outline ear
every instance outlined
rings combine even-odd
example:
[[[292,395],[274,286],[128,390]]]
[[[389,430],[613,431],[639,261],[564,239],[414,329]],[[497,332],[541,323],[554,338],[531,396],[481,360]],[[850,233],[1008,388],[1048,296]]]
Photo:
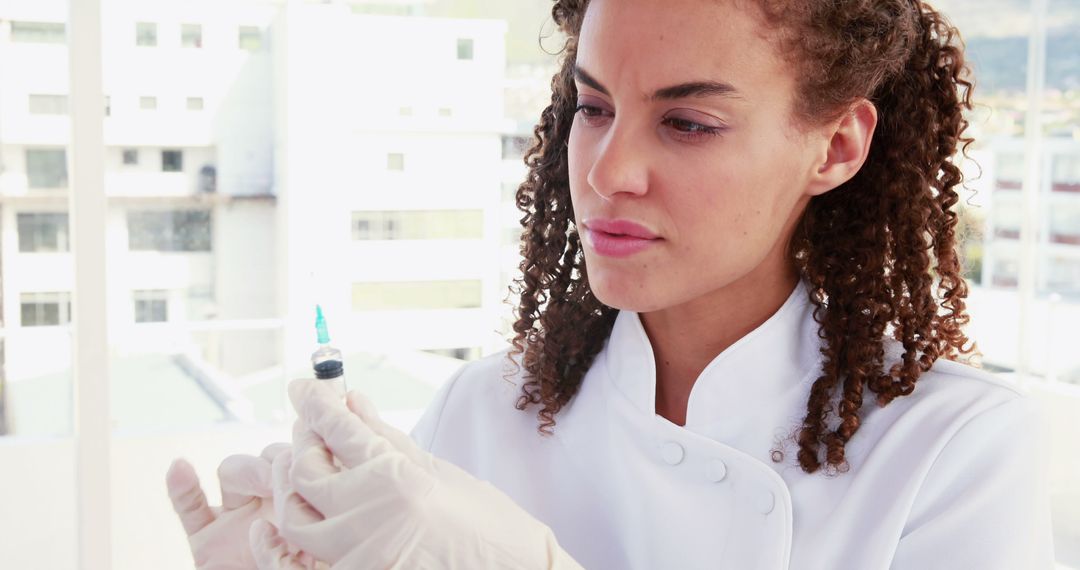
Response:
[[[808,194],[814,196],[822,194],[839,186],[853,177],[863,165],[868,155],[877,121],[877,109],[868,99],[858,99],[842,117],[828,126],[828,144],[814,167],[807,190]]]

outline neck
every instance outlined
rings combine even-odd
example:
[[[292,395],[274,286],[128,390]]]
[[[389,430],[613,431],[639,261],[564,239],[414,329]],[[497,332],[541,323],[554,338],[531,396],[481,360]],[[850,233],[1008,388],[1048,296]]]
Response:
[[[677,425],[684,425],[688,397],[695,381],[704,369],[715,357],[770,318],[785,302],[798,282],[798,277],[792,267],[786,271],[772,272],[772,278],[764,279],[753,272],[736,281],[689,302],[640,315],[641,321],[652,346],[656,363],[656,412]]]

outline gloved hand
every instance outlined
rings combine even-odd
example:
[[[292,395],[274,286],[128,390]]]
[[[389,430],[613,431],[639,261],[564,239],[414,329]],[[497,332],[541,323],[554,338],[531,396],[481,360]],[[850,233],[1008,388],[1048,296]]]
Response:
[[[227,458],[219,465],[218,472],[221,488],[222,506],[210,507],[194,470],[188,462],[182,459],[174,461],[166,476],[169,496],[186,532],[196,568],[203,570],[248,570],[256,567],[249,543],[249,528],[255,519],[273,517],[271,463],[276,456],[291,448],[288,443],[277,443],[266,447],[258,457],[247,455],[234,455]]]
[[[358,392],[349,392],[346,406],[330,387],[316,380],[294,380],[289,387],[289,396],[299,416],[295,425],[292,457],[279,455],[274,465],[274,491],[281,536],[271,524],[259,524],[251,530],[256,559],[283,560],[271,550],[288,542],[338,569],[381,568],[405,568],[570,570],[582,568],[557,543],[552,531],[493,486],[419,448],[408,435],[382,422],[371,403]],[[287,561],[271,568],[292,568]],[[335,467],[335,457],[343,467]]]

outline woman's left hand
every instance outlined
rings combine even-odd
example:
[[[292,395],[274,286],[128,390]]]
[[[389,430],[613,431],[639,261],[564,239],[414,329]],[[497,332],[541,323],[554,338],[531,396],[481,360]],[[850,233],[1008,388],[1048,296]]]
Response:
[[[558,545],[551,530],[493,486],[419,448],[408,435],[382,422],[369,400],[353,390],[343,403],[330,387],[316,380],[295,380],[289,386],[290,399],[299,416],[294,427],[293,453],[280,456],[274,465],[274,491],[280,529],[261,523],[252,529],[252,545],[261,568],[290,568],[285,544],[292,545],[337,568],[408,567],[558,569],[562,570],[582,568]],[[263,566],[262,560],[273,561],[277,566]]]

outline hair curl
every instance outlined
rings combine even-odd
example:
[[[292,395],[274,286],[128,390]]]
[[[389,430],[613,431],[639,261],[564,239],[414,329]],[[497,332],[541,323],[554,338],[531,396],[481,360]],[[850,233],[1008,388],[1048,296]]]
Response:
[[[758,0],[764,19],[776,33],[777,44],[799,77],[795,118],[808,126],[839,118],[855,101],[865,97],[876,106],[880,117],[865,164],[851,180],[809,202],[787,250],[791,263],[811,286],[810,298],[822,343],[823,369],[811,387],[804,420],[796,433],[799,463],[805,472],[846,470],[845,445],[859,429],[865,387],[874,393],[879,407],[912,392],[918,379],[939,358],[958,359],[975,351],[962,330],[968,319],[964,301],[968,292],[956,249],[957,203],[962,174],[952,161],[958,150],[965,153],[972,139],[963,136],[973,88],[957,30],[939,13],[919,0],[810,0],[798,3]],[[560,68],[551,81],[552,95],[535,128],[536,144],[524,155],[529,174],[516,193],[517,208],[524,211],[520,271],[510,291],[519,296],[510,361],[518,355],[527,374],[517,409],[539,404],[539,432],[551,434],[555,414],[576,394],[585,374],[611,332],[618,310],[604,305],[592,294],[570,199],[567,142],[576,107],[576,89],[572,74],[578,37],[588,0],[556,0],[551,16],[567,37]],[[886,370],[885,341],[890,334],[902,347],[902,356]]]

